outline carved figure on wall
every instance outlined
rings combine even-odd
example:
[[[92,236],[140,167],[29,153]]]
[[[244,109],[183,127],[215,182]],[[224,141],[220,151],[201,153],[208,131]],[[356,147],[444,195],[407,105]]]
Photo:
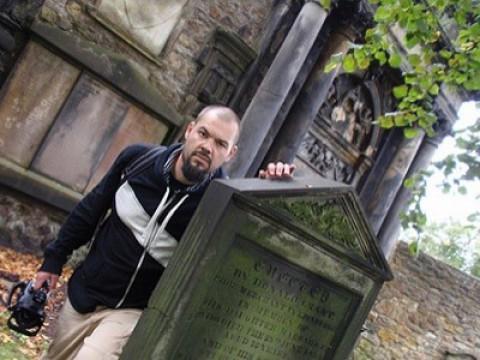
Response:
[[[326,98],[315,119],[314,123],[306,135],[299,151],[298,156],[310,167],[321,176],[346,183],[356,184],[373,163],[372,157],[378,148],[382,131],[372,123],[381,112],[380,97],[377,85],[371,80],[365,80],[357,76],[349,74],[342,74],[337,77],[329,90]]]
[[[169,36],[179,19],[186,0],[166,0],[162,1],[152,0],[144,0],[140,2],[133,0],[99,0],[94,8],[90,12],[96,19],[109,29],[114,32],[130,44],[149,57],[154,59],[158,56],[168,40]]]
[[[322,120],[327,122],[341,137],[356,148],[361,151],[365,150],[369,145],[373,125],[374,117],[371,95],[364,84],[360,84],[356,85],[352,84],[352,80],[345,77],[337,79],[329,92],[327,100],[319,112],[319,116]]]

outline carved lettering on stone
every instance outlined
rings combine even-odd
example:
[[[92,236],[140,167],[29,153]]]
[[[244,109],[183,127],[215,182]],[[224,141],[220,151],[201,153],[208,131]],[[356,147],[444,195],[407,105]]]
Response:
[[[136,0],[100,0],[91,14],[105,26],[114,32],[137,49],[154,57],[158,56],[165,45],[172,31],[179,19],[186,0],[166,0],[162,1],[152,0],[134,1]]]
[[[237,243],[230,251],[218,272],[211,279],[209,291],[192,317],[189,336],[185,337],[177,349],[175,359],[188,360],[233,359],[329,359],[335,351],[352,313],[358,305],[359,299],[357,295],[320,277],[301,268],[294,267],[281,258],[244,239],[238,239]]]

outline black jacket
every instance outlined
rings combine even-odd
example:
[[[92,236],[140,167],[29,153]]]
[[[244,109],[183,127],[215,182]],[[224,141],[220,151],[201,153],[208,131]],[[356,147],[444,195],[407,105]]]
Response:
[[[192,187],[183,186],[169,175],[175,152],[180,150],[181,145],[174,145],[161,152],[152,164],[140,173],[122,180],[122,174],[129,164],[151,148],[146,145],[133,145],[126,148],[118,157],[109,171],[98,185],[78,203],[59,232],[57,240],[47,246],[43,265],[40,270],[59,274],[68,257],[73,250],[87,243],[92,237],[99,220],[110,207],[111,212],[98,231],[92,247],[84,262],[76,269],[69,282],[68,292],[69,298],[74,308],[81,313],[93,311],[98,304],[113,308],[144,308],[171,255],[173,249],[185,230],[203,194],[212,178],[224,177],[221,168],[213,176],[202,183]]]

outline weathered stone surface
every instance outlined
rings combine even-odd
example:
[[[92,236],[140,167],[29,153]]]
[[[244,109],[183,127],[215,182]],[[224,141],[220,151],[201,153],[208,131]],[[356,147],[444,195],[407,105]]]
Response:
[[[124,93],[163,118],[168,119],[169,122],[178,126],[183,123],[182,118],[172,107],[166,100],[161,92],[151,85],[148,79],[150,76],[148,72],[130,59],[122,54],[112,52],[72,34],[58,29],[57,27],[50,26],[43,23],[36,22],[32,27],[32,31],[49,43],[54,47],[61,49],[66,57],[71,57],[83,67],[94,73],[111,85],[119,89]]]
[[[65,213],[52,208],[45,205],[28,197],[12,191],[4,187],[0,187],[0,245],[7,246],[16,250],[41,255],[45,246],[56,237],[61,224],[65,217]]]
[[[396,278],[384,286],[365,326],[368,330],[363,335],[355,351],[355,359],[383,360],[396,359],[423,360],[444,360],[447,354],[464,354],[465,358],[480,358],[480,281],[424,254],[416,258],[409,255],[405,244],[401,244],[393,258],[392,269]]]
[[[0,154],[1,154],[27,168],[56,115],[69,93],[79,75],[80,71],[36,43],[29,42],[9,81],[4,89],[5,93],[0,104]]]
[[[276,117],[285,103],[288,95],[311,49],[327,15],[326,11],[317,3],[307,2],[303,7],[277,54],[242,119],[242,128],[249,128],[248,133],[244,132],[240,135],[239,146],[244,151],[229,165],[229,171],[233,177],[254,176],[262,161],[272,141],[271,137],[276,135],[269,133],[271,127],[274,127]],[[278,123],[275,127],[278,129]]]
[[[286,182],[267,182],[257,179],[246,179],[214,182],[208,190],[150,300],[149,304],[122,355],[122,359],[147,358],[195,360],[226,359],[313,359],[344,360],[351,351],[364,321],[383,282],[391,278],[391,273],[360,213],[353,190],[342,184],[310,178],[304,178]],[[356,228],[354,241],[371,263],[359,262],[357,253],[342,247],[317,232],[315,221],[333,223],[340,217]],[[313,217],[304,222],[299,215],[310,212],[313,200],[341,201],[346,210],[343,214],[333,218],[325,211],[322,218]]]
[[[65,20],[72,24],[71,32],[109,51],[125,55],[148,73],[150,81],[179,112],[182,108],[189,88],[196,74],[196,61],[212,32],[218,27],[240,35],[243,40],[254,49],[258,48],[262,34],[273,0],[247,0],[242,2],[225,0],[201,1],[193,1],[187,2],[182,11],[181,19],[172,30],[171,34],[156,63],[152,62],[113,33],[107,30],[90,15],[87,8],[96,4],[95,0],[46,0],[39,20],[60,28],[62,23],[66,24]]]
[[[113,137],[124,118],[128,109],[128,103],[117,94],[89,76],[83,75],[76,85],[34,160],[32,168],[40,173],[47,175],[79,192],[83,192],[95,168],[112,141]]]
[[[182,10],[186,0],[174,0],[162,1],[150,0],[139,2],[132,0],[102,0],[97,2],[96,7],[92,8],[91,14],[107,27],[133,46],[143,52],[148,56],[156,60],[167,41],[171,32],[180,18]]]
[[[135,106],[130,107],[108,150],[107,150],[89,183],[86,190],[89,191],[98,183],[108,170],[116,157],[126,146],[136,143],[144,143],[161,144],[168,130],[167,125],[158,119],[154,118]]]

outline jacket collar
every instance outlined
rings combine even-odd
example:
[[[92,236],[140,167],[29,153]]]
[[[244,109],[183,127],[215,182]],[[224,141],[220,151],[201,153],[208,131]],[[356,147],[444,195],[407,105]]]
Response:
[[[168,185],[170,182],[172,175],[172,169],[175,163],[176,158],[179,156],[183,148],[183,144],[175,144],[168,147],[158,158],[155,163],[155,171],[158,176]],[[214,172],[215,173],[210,173],[202,182],[194,184],[186,188],[185,192],[192,194],[193,193],[200,193],[205,191],[207,187],[213,179],[218,178],[225,178],[226,176],[224,171],[221,167]]]

